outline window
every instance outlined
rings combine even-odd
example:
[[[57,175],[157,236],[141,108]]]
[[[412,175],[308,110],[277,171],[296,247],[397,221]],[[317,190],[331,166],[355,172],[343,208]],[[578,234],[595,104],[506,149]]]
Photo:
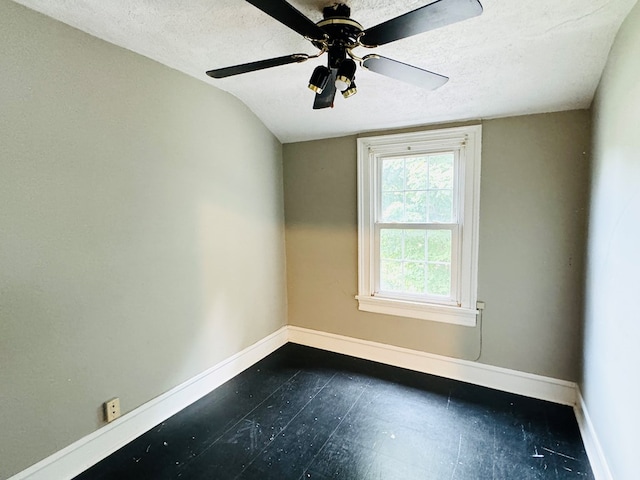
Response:
[[[481,134],[481,125],[412,133],[362,138],[358,140],[359,288],[357,298],[360,310],[472,326],[476,323],[476,301]]]

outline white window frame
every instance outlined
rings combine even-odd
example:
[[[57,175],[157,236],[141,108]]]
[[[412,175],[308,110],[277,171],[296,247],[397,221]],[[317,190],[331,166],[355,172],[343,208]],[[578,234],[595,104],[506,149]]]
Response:
[[[390,135],[359,138],[357,142],[358,168],[358,293],[356,297],[360,310],[365,311],[470,326],[476,326],[477,277],[481,155],[481,125],[469,126]],[[457,228],[446,227],[452,230],[452,235],[458,235],[458,250],[452,252],[452,298],[436,299],[418,299],[408,295],[377,291],[376,272],[379,267],[376,229],[380,228],[376,220],[376,213],[379,207],[380,173],[381,160],[386,157],[413,154],[428,154],[452,150],[455,156],[457,175]]]

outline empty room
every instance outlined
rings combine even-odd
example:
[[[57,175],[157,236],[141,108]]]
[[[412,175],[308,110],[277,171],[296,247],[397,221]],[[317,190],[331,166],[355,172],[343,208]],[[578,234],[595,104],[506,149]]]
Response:
[[[483,480],[568,479],[635,480],[640,388],[640,315],[633,307],[640,293],[640,7],[635,0],[509,1],[505,0],[349,1],[303,0],[77,1],[0,0],[0,480],[214,479]]]

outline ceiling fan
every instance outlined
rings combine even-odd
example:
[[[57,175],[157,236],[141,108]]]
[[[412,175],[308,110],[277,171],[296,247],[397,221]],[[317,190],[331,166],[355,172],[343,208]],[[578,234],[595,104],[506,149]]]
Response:
[[[328,54],[328,65],[315,67],[308,86],[315,93],[313,109],[332,108],[337,89],[346,99],[356,93],[355,77],[356,61],[367,70],[427,89],[435,89],[448,82],[448,77],[375,54],[370,54],[361,58],[352,52],[357,47],[372,48],[480,15],[483,10],[479,0],[438,0],[372,27],[365,29],[357,22],[350,18],[350,8],[344,4],[337,4],[323,8],[323,19],[316,24],[285,0],[246,0],[253,5],[310,41],[320,51],[315,55],[299,53],[207,71],[207,75],[217,79],[293,63],[299,63]]]

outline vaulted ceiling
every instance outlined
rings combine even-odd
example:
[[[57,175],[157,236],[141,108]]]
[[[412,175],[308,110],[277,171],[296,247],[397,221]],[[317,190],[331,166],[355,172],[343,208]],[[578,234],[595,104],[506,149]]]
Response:
[[[449,82],[437,90],[429,91],[361,69],[356,73],[358,94],[346,100],[337,95],[334,108],[312,110],[314,94],[307,87],[313,67],[327,63],[325,57],[217,80],[206,77],[205,70],[295,53],[315,54],[317,49],[299,35],[243,0],[16,0],[20,3],[95,36],[155,60],[233,94],[248,106],[282,142],[325,138],[366,131],[460,120],[497,117],[584,108],[589,108],[614,38],[622,22],[637,0],[481,0],[484,10],[481,16],[378,47],[375,53],[448,76]],[[346,2],[351,8],[351,16],[366,28],[425,5],[430,1],[402,0],[391,2],[379,0],[352,0]],[[290,0],[292,5],[315,22],[322,20],[322,8],[336,2],[323,0]],[[365,55],[372,52],[360,47],[354,53]]]

